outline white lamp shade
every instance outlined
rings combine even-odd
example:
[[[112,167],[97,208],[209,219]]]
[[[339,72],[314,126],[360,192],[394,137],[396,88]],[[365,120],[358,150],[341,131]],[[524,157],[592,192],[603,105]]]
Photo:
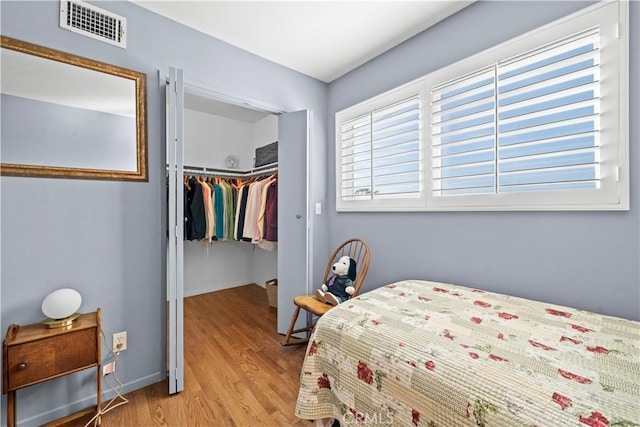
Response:
[[[82,300],[80,293],[73,289],[67,288],[63,288],[54,291],[45,297],[42,303],[42,311],[47,318],[56,319],[63,319],[75,313],[80,307]]]

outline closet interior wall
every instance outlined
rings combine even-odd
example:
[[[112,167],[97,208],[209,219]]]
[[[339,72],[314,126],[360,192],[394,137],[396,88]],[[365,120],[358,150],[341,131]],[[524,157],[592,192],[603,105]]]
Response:
[[[220,169],[229,169],[224,160],[231,154],[239,160],[237,170],[242,171],[252,170],[254,164],[255,149],[278,140],[278,120],[276,115],[254,111],[233,105],[192,95],[185,94],[184,125],[184,164],[190,166]],[[185,240],[184,245],[184,293],[185,297],[253,283],[264,287],[266,281],[277,277],[277,247],[274,251],[265,250],[251,243],[235,241],[214,241],[210,243]]]

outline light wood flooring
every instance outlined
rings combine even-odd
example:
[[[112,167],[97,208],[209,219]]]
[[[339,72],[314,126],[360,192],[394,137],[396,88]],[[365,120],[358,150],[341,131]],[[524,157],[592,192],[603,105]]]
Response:
[[[102,418],[102,426],[243,426],[313,426],[311,422],[298,419],[293,413],[299,385],[299,376],[305,351],[305,345],[284,347],[279,344],[283,337],[276,332],[276,309],[268,306],[265,288],[255,285],[247,285],[239,287],[186,298],[184,304],[185,390],[175,396],[168,395],[167,381],[154,384],[128,394],[129,403],[113,410]],[[80,426],[84,423],[72,423]]]

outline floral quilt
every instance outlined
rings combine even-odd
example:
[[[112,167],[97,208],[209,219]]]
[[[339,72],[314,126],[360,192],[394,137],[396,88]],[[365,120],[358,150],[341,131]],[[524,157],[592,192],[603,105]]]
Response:
[[[411,280],[388,285],[366,293],[339,305],[320,318],[310,339],[301,373],[301,385],[296,407],[297,417],[312,420],[335,418],[343,425],[379,425],[441,427],[468,426],[640,426],[640,323],[565,307],[448,284]]]

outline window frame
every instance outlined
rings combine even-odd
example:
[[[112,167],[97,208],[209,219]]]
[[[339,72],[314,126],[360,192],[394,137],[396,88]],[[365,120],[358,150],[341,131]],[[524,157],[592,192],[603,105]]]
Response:
[[[336,163],[336,211],[483,211],[487,210],[508,211],[531,210],[629,210],[629,95],[628,90],[629,68],[629,5],[627,1],[603,1],[504,42],[498,45],[435,71],[406,84],[336,113],[335,133]],[[592,190],[576,190],[542,191],[453,196],[434,196],[432,192],[431,105],[430,93],[431,88],[445,82],[509,60],[545,45],[595,26],[600,26],[601,40],[601,80],[610,84],[601,84],[601,108],[599,118],[603,123],[600,132],[609,139],[600,148],[601,188]],[[412,91],[419,94],[421,101],[420,146],[421,170],[420,197],[415,199],[343,200],[341,195],[340,140],[340,127],[342,123],[399,100]]]

